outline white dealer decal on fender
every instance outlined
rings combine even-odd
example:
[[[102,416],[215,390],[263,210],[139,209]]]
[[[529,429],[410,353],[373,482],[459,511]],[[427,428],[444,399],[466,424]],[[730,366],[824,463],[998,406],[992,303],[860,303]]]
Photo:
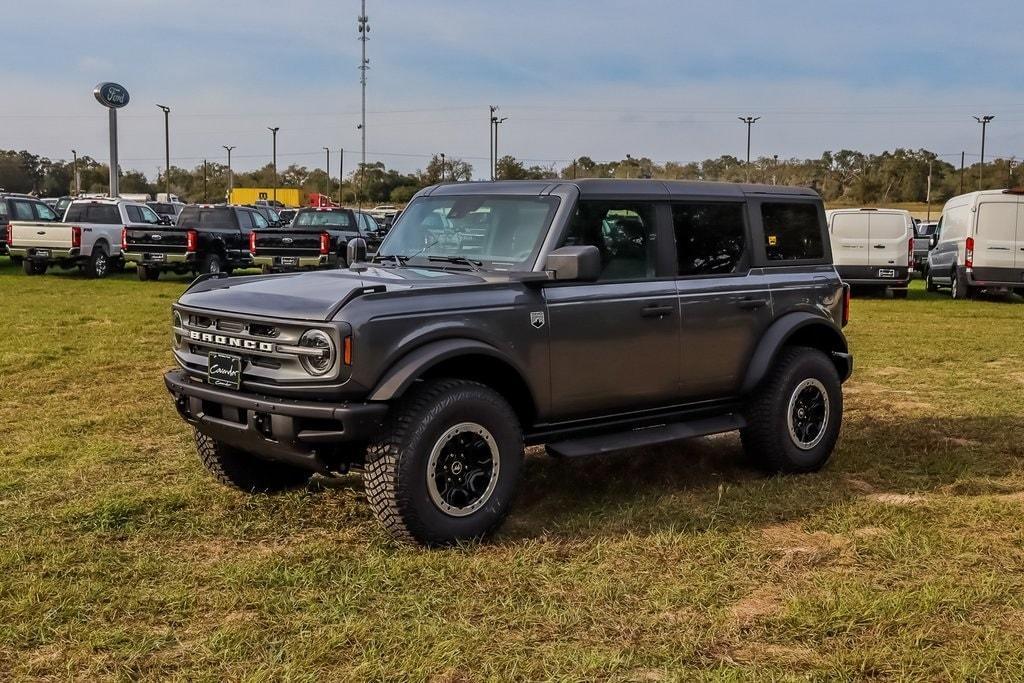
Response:
[[[274,352],[274,345],[271,343],[244,339],[194,331],[190,331],[189,334],[192,340],[216,344],[234,348],[263,351],[261,352]]]

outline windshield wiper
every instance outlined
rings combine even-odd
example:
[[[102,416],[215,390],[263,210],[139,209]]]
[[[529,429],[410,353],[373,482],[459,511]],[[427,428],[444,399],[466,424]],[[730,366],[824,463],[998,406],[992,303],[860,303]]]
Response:
[[[382,263],[386,260],[390,259],[394,260],[395,267],[401,267],[409,260],[409,256],[394,254],[382,255],[378,253],[374,255],[372,262],[376,263],[378,262]]]
[[[429,256],[427,261],[445,262],[455,264],[460,264],[469,266],[474,272],[482,272],[482,262],[473,260],[463,256],[450,255],[452,256]]]

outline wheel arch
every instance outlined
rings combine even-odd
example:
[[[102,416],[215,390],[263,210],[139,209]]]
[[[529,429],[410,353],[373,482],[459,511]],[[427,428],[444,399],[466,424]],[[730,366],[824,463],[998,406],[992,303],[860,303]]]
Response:
[[[791,346],[806,346],[819,349],[826,353],[836,367],[841,381],[847,380],[852,371],[852,358],[848,351],[848,346],[844,335],[835,325],[819,316],[804,312],[786,314],[770,326],[761,339],[751,358],[741,389],[741,394],[748,394],[758,386],[767,374],[779,353],[783,348]]]
[[[502,395],[509,403],[524,425],[531,423],[537,414],[537,404],[533,393],[522,372],[496,348],[481,341],[470,339],[441,339],[418,347],[401,358],[383,375],[369,395],[369,401],[386,401],[400,398],[416,381],[442,377],[472,380],[488,386]]]

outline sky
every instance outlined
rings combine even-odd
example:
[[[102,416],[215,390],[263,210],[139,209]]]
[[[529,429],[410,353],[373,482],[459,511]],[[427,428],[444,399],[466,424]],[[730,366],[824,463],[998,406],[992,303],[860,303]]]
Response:
[[[975,161],[980,147],[980,127],[971,116],[992,113],[985,155],[1024,158],[1024,2],[991,1],[977,11],[974,4],[941,0],[838,1],[518,0],[368,0],[367,158],[407,172],[422,167],[439,152],[472,162],[477,178],[488,173],[489,104],[501,106],[500,151],[537,165],[562,165],[583,154],[601,162],[631,156],[685,162],[728,154],[745,156],[746,129],[737,116],[762,116],[753,128],[752,155],[803,158],[846,147],[872,153],[897,147],[926,148],[957,164],[962,149]],[[0,149],[23,149],[52,158],[71,158],[71,148],[104,161],[108,158],[106,110],[91,95],[97,82],[114,81],[126,86],[132,100],[119,114],[121,165],[154,176],[164,164],[163,115],[155,104],[170,105],[171,161],[190,168],[207,159],[225,162],[224,145],[234,145],[233,167],[245,171],[271,161],[271,126],[278,126],[278,165],[323,166],[329,145],[334,176],[343,146],[347,174],[359,160],[359,0],[214,0],[40,0],[35,3],[6,1],[1,14],[5,30],[0,45]]]

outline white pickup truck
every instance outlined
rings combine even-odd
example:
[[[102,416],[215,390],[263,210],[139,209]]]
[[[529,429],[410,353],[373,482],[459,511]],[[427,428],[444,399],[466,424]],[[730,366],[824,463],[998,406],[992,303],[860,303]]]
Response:
[[[104,278],[113,267],[123,266],[122,248],[122,231],[126,229],[167,224],[155,212],[143,203],[121,199],[92,198],[73,201],[66,211],[64,222],[29,222],[11,221],[9,229],[10,239],[9,250],[12,257],[22,257],[23,271],[29,275],[44,274],[51,264],[64,268],[80,267],[90,278]]]

